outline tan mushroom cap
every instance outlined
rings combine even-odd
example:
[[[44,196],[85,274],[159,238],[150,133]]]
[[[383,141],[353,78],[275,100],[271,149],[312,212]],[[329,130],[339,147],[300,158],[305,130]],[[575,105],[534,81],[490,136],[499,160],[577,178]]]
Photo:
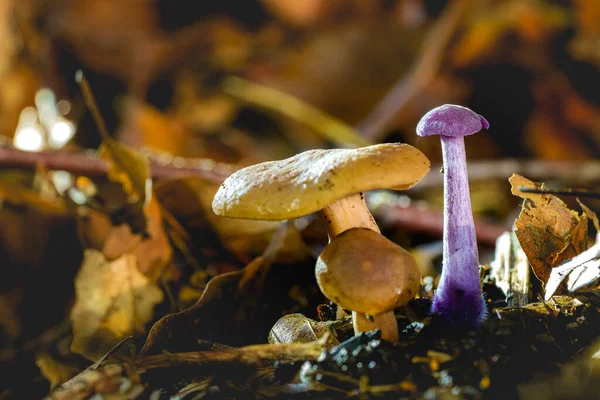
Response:
[[[374,316],[394,309],[407,303],[418,293],[420,282],[420,273],[414,257],[404,249],[373,230],[362,228],[355,228],[346,231],[337,236],[327,245],[317,261],[315,270],[318,284],[323,294],[329,299],[343,308],[360,313]]]
[[[430,171],[430,161],[421,151],[407,144],[393,143],[382,144],[353,149],[310,150],[284,160],[260,163],[237,171],[227,178],[215,195],[212,206],[217,215],[240,218],[270,220],[280,220],[301,217],[320,210],[335,201],[350,195],[370,190],[391,188],[398,190],[408,189],[420,181]]]

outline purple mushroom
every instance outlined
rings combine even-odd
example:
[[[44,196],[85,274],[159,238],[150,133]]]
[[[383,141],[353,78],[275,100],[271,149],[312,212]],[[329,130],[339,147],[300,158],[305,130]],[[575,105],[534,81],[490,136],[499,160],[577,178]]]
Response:
[[[471,207],[464,141],[463,137],[477,132],[484,128],[489,128],[489,123],[485,118],[469,109],[461,106],[448,104],[433,109],[423,116],[416,129],[418,136],[440,135],[443,154],[443,169],[445,177],[444,194],[443,269],[439,284],[433,300],[432,312],[454,324],[466,326],[477,326],[486,318],[485,303],[481,293],[478,253],[473,217]]]

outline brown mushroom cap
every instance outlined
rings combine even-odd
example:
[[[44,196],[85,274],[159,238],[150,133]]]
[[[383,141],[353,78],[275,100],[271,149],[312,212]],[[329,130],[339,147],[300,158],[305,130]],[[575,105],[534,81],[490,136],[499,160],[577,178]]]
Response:
[[[377,189],[391,188],[398,190],[408,189],[420,181],[430,171],[430,162],[422,152],[410,145],[397,143],[388,143],[352,149],[310,150],[284,160],[261,163],[244,168],[232,174],[223,184],[216,194],[213,201],[213,211],[218,215],[240,218],[271,220],[280,220],[300,217],[320,210],[334,201],[356,193]]]
[[[367,315],[377,315],[405,304],[417,294],[420,282],[420,273],[414,257],[401,247],[373,230],[361,228],[355,228],[346,231],[335,237],[325,248],[316,263],[316,277],[322,292],[327,298],[344,308]]]

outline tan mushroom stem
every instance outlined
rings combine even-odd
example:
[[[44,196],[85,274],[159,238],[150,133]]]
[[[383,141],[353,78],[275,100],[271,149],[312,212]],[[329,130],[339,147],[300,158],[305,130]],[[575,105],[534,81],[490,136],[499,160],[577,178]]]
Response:
[[[348,229],[357,228],[367,228],[380,233],[380,231],[372,215],[368,209],[362,193],[358,194],[354,194],[333,202],[320,211],[319,214],[326,227],[330,240]]]
[[[380,233],[380,230],[368,208],[364,199],[364,195],[360,193],[351,195],[336,201],[327,206],[318,213],[326,227],[330,241],[335,237],[348,229],[357,228],[366,228]],[[397,341],[399,337],[397,323],[394,312],[390,311],[374,316],[368,316],[352,311],[352,317],[355,334],[376,329],[381,329],[383,339],[393,342]],[[344,310],[338,306],[337,317],[340,318],[345,315]]]

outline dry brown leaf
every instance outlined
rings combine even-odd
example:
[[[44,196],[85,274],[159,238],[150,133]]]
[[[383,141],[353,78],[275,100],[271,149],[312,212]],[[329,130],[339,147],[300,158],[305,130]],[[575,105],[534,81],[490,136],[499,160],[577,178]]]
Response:
[[[239,303],[233,305],[232,302],[239,301],[238,294],[238,286],[243,272],[240,270],[219,275],[209,281],[198,301],[192,306],[178,313],[166,315],[155,323],[149,332],[146,342],[141,350],[139,355],[147,355],[158,354],[164,351],[174,352],[191,351],[196,350],[198,338],[209,338],[213,332],[221,330],[225,333],[236,337],[236,325],[230,322],[231,316],[239,307]],[[224,338],[220,336],[220,340],[227,342]],[[191,336],[190,332],[195,332]]]
[[[146,275],[154,282],[172,258],[173,251],[163,225],[163,221],[160,206],[157,200],[152,197],[144,211],[147,221],[147,238],[142,238],[142,234],[136,234],[132,233],[131,228],[128,224],[123,224],[117,227],[113,227],[107,237],[102,250],[105,257],[109,260],[115,259],[128,252],[136,256],[139,271]]]
[[[84,254],[84,260],[75,280],[76,301],[70,315],[73,326],[73,341],[71,347],[72,351],[83,355],[89,359],[95,360],[102,356],[124,337],[144,332],[145,324],[152,318],[154,307],[163,300],[163,293],[158,286],[138,270],[136,257],[128,253],[113,261],[107,261],[100,251],[86,250]]]
[[[271,330],[268,339],[269,343],[278,344],[306,343],[319,342],[327,349],[332,348],[340,344],[334,326],[337,321],[316,321],[306,317],[302,314],[297,313],[284,316],[277,321]],[[336,323],[341,326],[340,320]],[[350,322],[345,325],[350,326]],[[347,320],[351,317],[346,317]]]
[[[162,212],[157,200],[151,198],[147,208],[143,210],[146,220],[146,238],[139,233],[133,233],[130,224],[124,224],[113,226],[109,217],[101,212],[91,209],[82,207],[78,209],[78,229],[84,247],[101,251],[107,260],[111,261],[118,258],[124,254],[130,253],[136,256],[139,271],[149,277],[151,281],[155,282],[171,260],[173,254],[173,250],[163,224]]]
[[[597,233],[600,233],[600,223],[597,215],[594,211],[589,208],[584,204],[577,198],[578,203],[589,220],[591,220],[595,229]]]
[[[76,212],[77,218],[76,218],[78,234],[81,242],[84,248],[93,249],[100,251],[102,251],[107,238],[113,229],[113,225],[109,217],[99,211],[85,207],[77,207]]]
[[[569,209],[558,197],[546,194],[523,193],[519,191],[518,186],[537,187],[533,182],[517,174],[513,174],[509,179],[512,186],[512,194],[525,199],[521,213],[515,223],[515,233],[532,267],[535,274],[545,285],[548,281],[552,269],[558,266],[565,261],[579,254],[587,249],[587,238],[588,220],[586,214],[580,215],[575,211]]]

